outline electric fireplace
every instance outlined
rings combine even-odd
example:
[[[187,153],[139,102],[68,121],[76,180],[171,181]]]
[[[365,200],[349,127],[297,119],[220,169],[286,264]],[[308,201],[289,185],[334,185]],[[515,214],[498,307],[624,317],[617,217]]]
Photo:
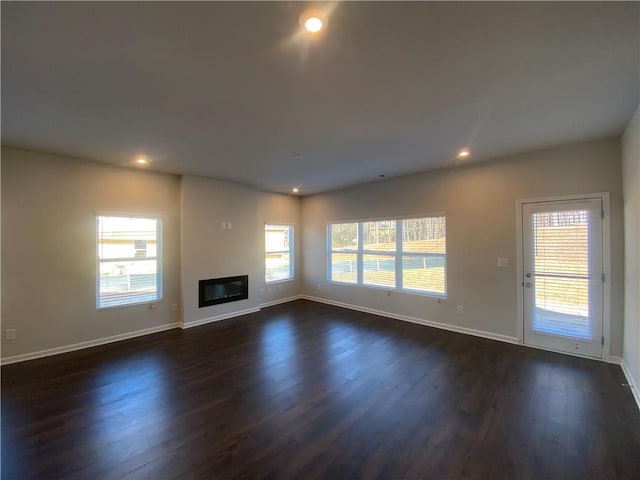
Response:
[[[199,308],[213,305],[241,300],[248,298],[248,274],[241,276],[227,277],[203,280],[199,280]]]

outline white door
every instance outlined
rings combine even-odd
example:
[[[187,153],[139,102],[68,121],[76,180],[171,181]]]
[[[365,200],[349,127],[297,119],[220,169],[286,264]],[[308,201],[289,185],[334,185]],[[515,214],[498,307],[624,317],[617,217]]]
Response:
[[[604,284],[602,198],[589,199],[552,202],[526,203],[522,205],[523,245],[523,270],[524,342],[530,345],[592,357],[603,358],[603,288]]]

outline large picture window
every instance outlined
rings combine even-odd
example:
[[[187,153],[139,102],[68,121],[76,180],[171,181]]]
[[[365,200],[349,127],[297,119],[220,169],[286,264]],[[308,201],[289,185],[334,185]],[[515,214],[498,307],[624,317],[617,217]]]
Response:
[[[293,245],[293,225],[283,225],[265,224],[265,279],[266,283],[289,280],[294,278]]]
[[[332,224],[328,226],[328,280],[332,282],[356,284],[438,296],[446,296],[446,220],[444,216],[434,216],[419,218],[397,219]]]
[[[140,217],[109,215],[97,215],[97,252],[98,270],[96,286],[97,309],[159,301],[162,297],[161,264],[161,219],[153,217]]]

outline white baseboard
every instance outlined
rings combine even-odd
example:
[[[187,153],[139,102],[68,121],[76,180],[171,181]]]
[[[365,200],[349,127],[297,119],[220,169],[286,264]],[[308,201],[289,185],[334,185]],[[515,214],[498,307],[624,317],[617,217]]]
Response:
[[[427,320],[409,316],[392,313],[369,308],[307,295],[302,295],[302,298],[309,300],[359,311],[390,318],[432,327],[450,331],[474,336],[514,344],[520,344],[517,338],[509,336],[458,326]]]
[[[273,306],[278,305],[283,303],[287,303],[293,301],[304,298],[304,296],[302,295],[295,295],[295,296],[279,299],[263,303],[259,305],[260,308],[264,308]]]
[[[180,327],[178,323],[172,323],[164,325],[149,328],[102,338],[54,348],[32,352],[25,354],[17,355],[0,359],[0,364],[5,365],[55,355],[88,348],[146,335],[160,332]]]
[[[116,342],[141,336],[177,328],[186,329],[213,322],[257,312],[262,308],[301,299],[303,295],[297,295],[291,297],[280,299],[263,304],[257,307],[190,322],[184,323],[173,323],[126,333],[54,348],[17,355],[0,359],[0,365],[6,365],[70,352]]]
[[[625,360],[621,359],[620,365],[624,374],[626,378],[630,389],[638,407],[640,410],[640,393],[638,390],[638,386],[634,380],[629,370]]]
[[[187,322],[183,322],[179,327],[183,329],[186,329],[206,324],[223,320],[239,316],[255,313],[260,311],[260,307],[255,307],[247,309],[238,311],[198,320]]]

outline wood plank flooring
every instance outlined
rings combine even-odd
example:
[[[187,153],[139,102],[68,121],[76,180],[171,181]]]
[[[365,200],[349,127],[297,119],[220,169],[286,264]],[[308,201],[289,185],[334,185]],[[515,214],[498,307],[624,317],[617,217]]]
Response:
[[[175,479],[359,479],[542,479],[640,479],[640,415],[619,366],[462,335],[302,300],[262,310],[258,313],[184,331],[174,330],[72,353],[2,367],[2,479],[87,479],[126,478]]]

